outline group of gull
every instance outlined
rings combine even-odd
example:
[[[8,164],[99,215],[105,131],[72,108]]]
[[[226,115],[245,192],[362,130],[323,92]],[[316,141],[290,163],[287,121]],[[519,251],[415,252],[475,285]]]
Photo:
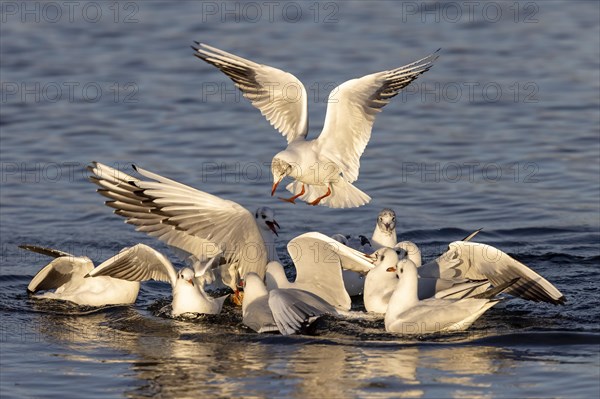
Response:
[[[318,232],[307,232],[292,239],[287,245],[295,270],[295,280],[290,282],[276,251],[275,240],[280,228],[270,207],[260,207],[253,213],[236,203],[196,189],[134,165],[137,177],[94,161],[88,168],[100,194],[108,198],[107,205],[139,230],[164,242],[187,264],[178,271],[165,255],[142,243],[129,247],[95,267],[89,258],[39,246],[23,245],[25,249],[51,256],[53,260],[35,275],[28,287],[29,292],[40,298],[66,300],[80,305],[97,306],[135,303],[142,281],[152,280],[169,282],[172,287],[171,315],[175,317],[190,314],[219,314],[228,295],[213,298],[209,293],[233,291],[232,302],[242,307],[243,324],[257,332],[298,333],[324,314],[352,317],[361,306],[357,298],[352,312],[352,298],[362,297],[365,311],[385,316],[385,330],[409,335],[466,329],[506,294],[534,301],[562,304],[567,300],[552,284],[528,267],[497,248],[472,241],[478,231],[461,240],[450,243],[446,252],[428,263],[422,264],[419,247],[410,241],[397,241],[395,212],[389,208],[379,212],[372,237],[337,234],[330,237]],[[292,203],[299,199],[309,204],[338,208],[358,207],[369,202],[370,197],[351,184],[358,178],[361,156],[369,140],[375,116],[402,89],[431,68],[437,52],[405,66],[346,81],[331,92],[323,129],[318,138],[306,141],[308,129],[307,94],[301,82],[290,73],[251,61],[204,44],[196,43],[194,55],[224,72],[270,123],[286,137],[289,146],[273,157],[271,168],[273,176],[272,197],[284,176],[294,179],[286,188],[294,195],[280,200]],[[301,94],[292,101],[286,96],[291,85]]]

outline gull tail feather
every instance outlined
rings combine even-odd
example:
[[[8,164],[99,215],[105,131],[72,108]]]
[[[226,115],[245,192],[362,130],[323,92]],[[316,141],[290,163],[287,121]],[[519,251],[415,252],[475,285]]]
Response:
[[[341,177],[335,182],[331,183],[331,195],[322,199],[319,204],[325,206],[332,208],[350,208],[359,207],[370,202],[371,197]],[[306,202],[310,202],[322,195],[328,190],[325,186],[317,186],[305,185],[305,194],[299,198]],[[295,195],[300,194],[302,187],[302,183],[296,181],[287,185],[286,189]]]

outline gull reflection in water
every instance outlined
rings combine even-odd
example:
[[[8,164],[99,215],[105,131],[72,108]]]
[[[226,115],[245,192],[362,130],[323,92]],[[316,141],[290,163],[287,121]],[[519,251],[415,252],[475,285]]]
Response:
[[[317,397],[420,397],[424,396],[463,397],[486,397],[491,390],[491,378],[485,378],[496,373],[512,373],[511,368],[515,366],[507,349],[488,346],[473,346],[461,344],[435,344],[355,341],[331,339],[323,340],[300,336],[286,337],[249,333],[238,325],[206,320],[183,321],[154,317],[129,306],[82,314],[59,314],[39,313],[39,339],[58,343],[61,353],[57,355],[76,362],[104,364],[120,363],[127,371],[123,381],[128,386],[126,395],[139,396],[193,397],[198,395],[228,397],[242,394],[246,397],[276,397],[283,396],[296,398]]]

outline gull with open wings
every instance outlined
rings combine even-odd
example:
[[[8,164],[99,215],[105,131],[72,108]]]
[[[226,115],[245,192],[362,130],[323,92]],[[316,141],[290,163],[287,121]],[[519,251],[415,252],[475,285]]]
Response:
[[[314,206],[319,204],[333,208],[345,208],[362,206],[370,201],[370,197],[352,184],[358,179],[361,157],[369,140],[376,114],[395,96],[419,76],[430,69],[437,58],[435,53],[402,67],[370,74],[360,78],[348,80],[334,89],[329,95],[327,112],[322,132],[317,139],[306,140],[308,129],[308,104],[306,90],[301,82],[292,74],[270,66],[257,63],[196,41],[195,56],[215,66],[232,79],[235,84],[272,125],[287,138],[288,147],[274,156],[271,165],[273,177],[272,196],[284,177],[289,176],[295,180],[286,187],[292,193],[293,197],[280,199],[293,203],[299,198]],[[290,88],[296,88],[298,95],[293,98],[289,95]]]

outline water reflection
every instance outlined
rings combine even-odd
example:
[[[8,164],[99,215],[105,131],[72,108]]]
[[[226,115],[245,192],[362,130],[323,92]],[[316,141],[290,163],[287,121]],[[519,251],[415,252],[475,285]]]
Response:
[[[234,395],[302,398],[311,397],[466,397],[487,397],[494,392],[493,383],[499,374],[510,379],[532,363],[531,357],[524,357],[519,351],[490,345],[479,346],[463,342],[445,343],[404,343],[392,336],[383,335],[389,341],[375,341],[351,336],[351,330],[346,337],[323,337],[260,335],[245,331],[234,318],[224,319],[212,318],[187,321],[162,318],[131,307],[115,307],[98,310],[75,309],[54,304],[49,308],[42,303],[34,302],[34,330],[25,332],[27,339],[41,344],[51,343],[55,355],[66,361],[67,369],[77,367],[103,369],[109,364],[122,370],[121,382],[130,397],[148,396],[189,397],[200,395],[229,397]],[[535,366],[540,370],[555,361],[549,356],[535,356]]]

